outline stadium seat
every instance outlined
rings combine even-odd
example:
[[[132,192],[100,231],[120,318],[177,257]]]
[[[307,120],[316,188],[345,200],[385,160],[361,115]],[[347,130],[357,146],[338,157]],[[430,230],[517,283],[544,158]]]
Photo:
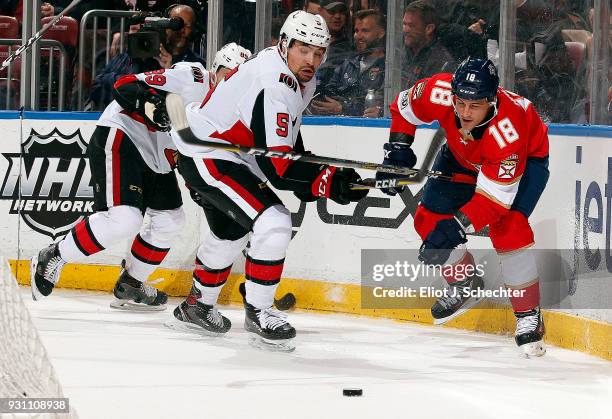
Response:
[[[565,42],[566,49],[575,71],[578,74],[582,67],[585,59],[586,53],[586,47],[584,43],[580,42]]]
[[[60,19],[58,23],[45,32],[42,39],[53,39],[59,41],[66,47],[76,48],[79,33],[78,26],[78,22],[72,17],[65,16]],[[55,17],[52,16],[41,19],[41,27],[43,27]]]
[[[19,24],[16,18],[11,16],[0,16],[0,38],[7,39],[17,39],[19,36]]]

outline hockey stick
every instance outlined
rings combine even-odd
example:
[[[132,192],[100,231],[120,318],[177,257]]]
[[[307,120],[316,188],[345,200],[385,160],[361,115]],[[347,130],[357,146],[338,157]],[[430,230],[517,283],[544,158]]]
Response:
[[[5,59],[1,66],[0,71],[4,70],[10,64],[20,55],[26,50],[35,42],[39,40],[46,31],[58,23],[60,19],[82,0],[73,0],[65,9],[43,27],[24,44],[15,51]]]
[[[251,155],[292,160],[318,164],[327,164],[340,167],[371,170],[407,176],[418,176],[419,170],[415,169],[389,165],[336,158],[316,155],[312,154],[301,154],[293,152],[284,152],[255,147],[248,147],[235,144],[214,142],[200,139],[193,133],[188,124],[186,117],[184,104],[180,96],[176,94],[168,94],[166,97],[166,107],[172,126],[184,142],[188,144],[195,145],[234,152],[240,152]]]
[[[466,178],[463,179],[444,174],[442,172],[429,170],[439,149],[446,138],[446,133],[443,128],[439,128],[434,135],[424,158],[421,166],[416,175],[404,178],[384,179],[379,180],[370,178],[364,179],[357,183],[352,185],[351,189],[382,189],[403,186],[420,183],[426,177],[432,177],[438,179],[455,182],[464,183],[472,183],[472,181]]]

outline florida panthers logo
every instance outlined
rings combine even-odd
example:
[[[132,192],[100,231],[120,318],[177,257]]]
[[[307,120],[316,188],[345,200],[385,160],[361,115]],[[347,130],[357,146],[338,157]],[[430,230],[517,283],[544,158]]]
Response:
[[[53,238],[66,234],[73,226],[86,216],[93,213],[93,190],[90,184],[90,176],[89,161],[86,155],[87,144],[78,129],[69,135],[65,135],[56,129],[47,134],[39,134],[33,128],[28,138],[22,145],[22,153],[1,153],[9,163],[1,187],[0,199],[11,200],[10,214],[20,214],[25,223],[35,231]]]
[[[503,160],[502,160],[500,164],[498,173],[498,177],[502,179],[510,179],[515,177],[516,170],[519,160],[518,154],[513,154]]]

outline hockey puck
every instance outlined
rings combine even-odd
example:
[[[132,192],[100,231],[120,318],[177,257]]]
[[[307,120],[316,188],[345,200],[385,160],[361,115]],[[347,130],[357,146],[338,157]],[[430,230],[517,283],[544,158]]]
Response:
[[[343,390],[343,396],[349,397],[353,397],[362,396],[363,394],[363,390],[359,388],[346,388],[344,389]]]
[[[296,299],[293,293],[287,293],[282,297],[278,300],[274,301],[275,305],[279,310],[284,311],[288,310],[294,307],[296,303]]]

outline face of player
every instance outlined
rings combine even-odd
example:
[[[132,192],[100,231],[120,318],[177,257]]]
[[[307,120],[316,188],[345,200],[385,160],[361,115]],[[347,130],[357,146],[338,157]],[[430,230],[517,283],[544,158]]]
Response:
[[[385,30],[378,25],[377,25],[375,16],[368,16],[363,19],[356,19],[355,24],[354,33],[355,47],[358,52],[362,52],[366,50],[378,47],[381,40],[384,38]]]
[[[315,46],[304,43],[300,41],[294,41],[288,50],[287,59],[288,66],[289,68],[301,83],[308,83],[314,76],[316,71],[321,64],[325,53],[325,48]]]
[[[455,97],[454,102],[455,109],[460,121],[461,128],[468,131],[472,131],[477,126],[483,122],[487,116],[491,105],[486,98],[475,100],[468,100]]]
[[[218,84],[225,76],[225,75],[231,71],[232,70],[226,67],[220,66],[219,67],[216,73],[215,74],[215,84]]]

